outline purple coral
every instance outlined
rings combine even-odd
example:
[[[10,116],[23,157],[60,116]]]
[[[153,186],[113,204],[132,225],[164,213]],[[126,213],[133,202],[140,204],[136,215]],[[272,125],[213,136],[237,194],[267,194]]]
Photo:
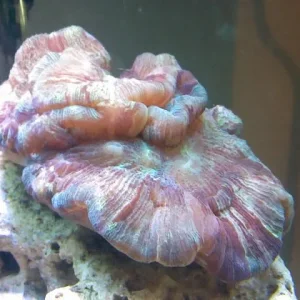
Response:
[[[196,261],[225,282],[245,279],[268,267],[279,253],[282,241],[282,234],[289,228],[293,215],[293,200],[269,169],[258,160],[244,141],[238,137],[242,124],[241,120],[230,111],[221,106],[205,109],[207,99],[206,92],[190,72],[182,70],[173,56],[166,54],[160,55],[144,54],[138,57],[133,66],[119,78],[115,78],[108,73],[107,54],[90,36],[82,31],[83,37],[92,39],[97,47],[91,53],[85,49],[85,42],[77,42],[74,52],[71,40],[67,38],[69,47],[52,54],[49,49],[24,73],[28,72],[21,84],[9,81],[0,88],[3,112],[0,116],[0,130],[4,148],[27,154],[37,153],[34,160],[24,169],[22,178],[28,192],[37,200],[47,205],[59,214],[96,231],[118,249],[134,259],[143,262],[157,261],[166,266],[184,266]],[[13,74],[18,73],[23,66],[13,67]],[[41,40],[50,38],[42,34]],[[79,65],[83,73],[76,72]]]
[[[155,55],[148,53],[140,55],[134,63],[132,69],[127,71],[119,78],[113,77],[109,72],[109,55],[101,44],[79,27],[72,27],[61,30],[56,33],[37,35],[26,40],[16,54],[16,59],[7,83],[12,88],[1,96],[4,109],[10,111],[4,115],[0,128],[1,139],[3,146],[17,152],[27,154],[38,153],[44,150],[66,149],[75,145],[94,140],[136,137],[140,134],[153,143],[165,145],[173,145],[181,142],[189,125],[204,109],[207,99],[205,90],[189,72],[182,70],[174,57],[168,54]],[[8,102],[5,97],[17,99],[12,105],[6,108]],[[34,58],[28,61],[35,54]]]
[[[124,141],[109,141],[76,147],[50,158],[42,158],[39,162],[25,168],[23,175],[23,181],[29,193],[62,215],[93,229],[118,249],[136,260],[146,262],[157,261],[166,266],[186,266],[195,260],[223,280],[232,281],[248,278],[254,273],[268,267],[278,254],[281,244],[282,230],[288,228],[291,220],[292,213],[291,209],[292,199],[273,175],[254,155],[244,141],[220,129],[212,115],[212,110],[206,110],[200,119],[194,123],[182,145],[172,149],[151,147],[140,139]]]

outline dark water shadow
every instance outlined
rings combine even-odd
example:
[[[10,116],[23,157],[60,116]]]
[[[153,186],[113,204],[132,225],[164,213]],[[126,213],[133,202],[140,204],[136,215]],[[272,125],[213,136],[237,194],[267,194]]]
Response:
[[[22,41],[22,34],[20,16],[20,3],[10,0],[1,0],[0,3],[0,55],[3,54],[3,63],[1,66],[2,69],[0,75],[0,83],[5,80],[13,64],[14,60],[14,56]],[[34,0],[23,0],[23,4],[25,8],[26,17],[33,5]]]
[[[265,2],[260,0],[253,0],[254,8],[254,14],[257,33],[263,44],[273,55],[280,63],[288,74],[292,86],[293,104],[293,108],[291,140],[288,165],[287,182],[287,190],[293,195],[295,202],[295,210],[299,204],[296,198],[297,196],[297,179],[300,173],[300,128],[300,68],[294,63],[293,59],[276,39],[270,29],[266,19],[266,13]],[[290,261],[293,243],[293,239],[295,228],[293,227],[290,232],[286,235],[284,244],[281,254],[288,265]],[[283,105],[282,109],[284,109],[284,98],[283,101]]]

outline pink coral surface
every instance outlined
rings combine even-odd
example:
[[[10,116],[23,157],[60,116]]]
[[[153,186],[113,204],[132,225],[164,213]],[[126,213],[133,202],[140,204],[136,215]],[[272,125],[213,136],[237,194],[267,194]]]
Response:
[[[101,44],[79,27],[73,26],[48,35],[44,34],[32,37],[25,41],[18,52],[5,89],[1,95],[4,114],[0,114],[0,123],[2,146],[24,154],[38,153],[43,150],[56,149],[65,149],[84,142],[107,138],[108,139],[132,137],[142,134],[145,139],[153,143],[164,145],[175,145],[181,142],[189,125],[199,116],[204,109],[207,101],[206,91],[197,81],[190,72],[182,70],[174,57],[168,54],[155,55],[148,53],[141,54],[133,64],[132,69],[127,71],[119,79],[109,74],[109,55]]]
[[[168,54],[157,55],[145,53],[137,57],[131,69],[126,71],[118,79],[109,73],[109,55],[101,44],[81,28],[72,26],[51,34],[38,35],[26,40],[17,53],[9,78],[0,88],[0,133],[2,147],[32,158],[23,171],[23,181],[28,192],[37,200],[47,205],[61,215],[96,231],[115,247],[134,259],[143,262],[158,262],[167,266],[184,266],[196,261],[225,282],[245,279],[267,268],[279,253],[283,234],[289,228],[293,215],[293,200],[267,167],[263,165],[239,135],[243,122],[229,110],[219,105],[211,109],[205,108],[207,100],[206,91],[191,73],[181,68],[174,57]]]

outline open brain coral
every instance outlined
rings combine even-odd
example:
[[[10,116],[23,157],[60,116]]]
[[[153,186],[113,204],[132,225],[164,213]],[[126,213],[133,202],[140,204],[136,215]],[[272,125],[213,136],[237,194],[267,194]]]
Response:
[[[242,126],[241,120],[230,111],[223,107],[205,108],[207,100],[206,91],[190,72],[181,69],[175,58],[168,54],[155,55],[147,53],[138,56],[131,69],[126,71],[118,79],[109,73],[109,55],[101,44],[81,28],[73,26],[54,33],[38,35],[26,40],[18,52],[8,80],[0,88],[1,105],[0,122],[1,144],[5,149],[25,155],[31,159],[23,172],[23,181],[28,192],[35,198],[63,216],[92,229],[101,235],[115,247],[134,259],[143,262],[156,261],[167,266],[184,266],[196,261],[225,282],[245,279],[268,267],[278,254],[282,243],[282,235],[289,228],[293,215],[293,200],[267,167],[263,165],[239,136]]]

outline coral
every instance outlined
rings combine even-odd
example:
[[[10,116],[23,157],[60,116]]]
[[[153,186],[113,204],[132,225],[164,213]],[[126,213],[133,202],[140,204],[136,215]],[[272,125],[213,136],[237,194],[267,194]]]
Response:
[[[16,58],[8,80],[1,89],[1,102],[0,129],[2,145],[11,150],[26,154],[38,153],[46,149],[65,149],[84,142],[108,138],[136,137],[141,132],[145,139],[157,144],[171,145],[178,144],[184,137],[188,126],[203,111],[207,100],[206,91],[189,72],[182,70],[174,57],[168,54],[153,55],[147,52],[137,57],[131,69],[123,73],[120,79],[109,74],[109,56],[101,44],[78,27],[69,27],[49,35],[44,34],[34,36],[25,41],[16,54]]]
[[[232,282],[246,279],[268,268],[279,254],[283,233],[289,229],[293,216],[293,200],[270,170],[255,156],[244,140],[238,137],[242,128],[242,121],[229,110],[219,105],[211,109],[205,108],[207,100],[206,91],[190,72],[182,69],[172,55],[145,53],[137,57],[131,69],[124,72],[119,79],[109,74],[109,55],[101,44],[79,27],[69,27],[56,33],[35,36],[24,42],[16,55],[15,63],[8,79],[0,89],[1,104],[0,125],[1,144],[5,149],[25,155],[28,160],[22,176],[22,180],[28,193],[39,202],[45,204],[60,215],[97,232],[116,248],[135,260],[142,262],[158,262],[165,266],[186,266],[196,262],[223,281]],[[34,56],[27,64],[26,60]]]
[[[277,258],[268,270],[253,278],[233,285],[223,283],[211,276],[202,268],[195,264],[189,266],[185,268],[165,268],[157,264],[144,264],[133,261],[112,248],[106,241],[99,236],[66,220],[58,217],[48,209],[32,200],[25,192],[21,180],[21,169],[7,162],[4,169],[1,160],[0,167],[0,250],[12,254],[21,269],[6,273],[0,272],[0,299],[56,299],[67,300],[71,299],[90,300],[115,300],[122,299],[132,300],[147,299],[151,300],[174,299],[209,299],[214,300],[243,299],[281,299],[296,299],[293,282],[289,272],[281,259]]]
[[[257,271],[266,269],[279,253],[283,228],[288,228],[292,217],[292,212],[283,208],[290,207],[292,200],[269,170],[256,158],[244,141],[220,129],[212,116],[212,111],[207,110],[191,129],[183,144],[177,148],[163,149],[152,147],[139,139],[127,141],[109,141],[75,147],[63,153],[36,158],[40,161],[25,168],[23,174],[23,181],[28,192],[36,199],[47,205],[60,214],[96,231],[118,249],[136,260],[146,262],[156,261],[168,266],[185,266],[196,260],[221,279],[228,281],[233,281],[247,278]]]

